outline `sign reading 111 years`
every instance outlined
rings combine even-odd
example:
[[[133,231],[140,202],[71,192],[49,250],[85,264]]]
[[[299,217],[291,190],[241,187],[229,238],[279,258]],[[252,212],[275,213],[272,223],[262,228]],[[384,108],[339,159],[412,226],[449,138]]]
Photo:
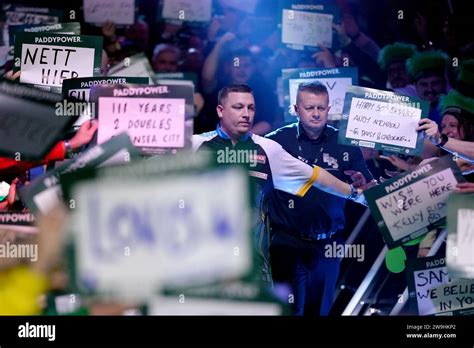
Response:
[[[415,131],[420,119],[427,117],[429,110],[429,104],[417,98],[395,94],[391,92],[354,86],[349,86],[345,98],[343,112],[338,140],[340,144],[373,148],[379,150],[417,156],[421,154],[423,143],[422,134]]]
[[[387,245],[391,249],[425,234],[444,223],[447,212],[447,199],[454,190],[457,183],[465,181],[452,157],[448,155],[438,160],[431,162],[388,180],[377,186],[364,192],[371,212],[382,234]]]
[[[124,131],[128,132],[133,144],[149,154],[161,153],[160,149],[176,149],[185,147],[185,117],[192,115],[192,110],[186,105],[192,105],[193,95],[193,86],[163,85],[150,86],[146,85],[110,85],[108,86],[94,86],[91,90],[91,101],[98,100],[98,113],[99,119],[98,140],[99,144]]]

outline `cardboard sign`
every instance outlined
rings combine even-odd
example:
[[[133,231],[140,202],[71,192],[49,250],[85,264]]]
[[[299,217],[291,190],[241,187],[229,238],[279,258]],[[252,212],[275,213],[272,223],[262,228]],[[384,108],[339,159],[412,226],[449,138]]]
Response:
[[[446,204],[449,195],[453,193],[457,183],[465,181],[451,156],[446,156],[438,160],[418,167],[411,171],[399,175],[375,187],[364,192],[371,212],[383,236],[387,246],[391,249],[416,238],[443,224],[447,213]]]
[[[227,168],[223,170],[207,170],[198,174],[193,170],[210,164],[212,158],[183,154],[171,157],[161,157],[133,163],[129,166],[78,172],[65,176],[62,181],[68,197],[73,198],[77,204],[71,224],[75,246],[77,283],[81,291],[92,291],[120,297],[147,299],[163,284],[176,287],[200,285],[237,278],[248,272],[252,264],[252,251],[250,233],[250,199],[248,175],[240,168]],[[209,190],[216,190],[223,194],[209,195]],[[87,181],[78,181],[81,176]]]
[[[463,194],[457,193],[449,196],[448,203],[447,227],[448,231],[446,255],[449,272],[453,278],[461,278],[474,279],[474,194]]]
[[[73,172],[84,168],[97,167],[128,163],[132,158],[137,158],[139,154],[126,134],[121,134],[105,143],[91,148],[80,155],[56,168],[39,177],[26,186],[21,189],[20,193],[23,200],[33,214],[46,214],[53,208],[62,201],[63,195],[60,184],[60,179],[61,175]]]
[[[33,33],[23,33],[16,34],[15,47],[15,71],[21,70],[20,82],[37,86],[46,89],[61,92],[62,80],[67,78],[88,77],[100,74],[102,51],[102,37],[94,36],[73,35]]]
[[[149,154],[158,153],[164,148],[173,149],[185,147],[185,116],[192,116],[193,110],[188,107],[193,97],[193,89],[189,86],[155,86],[136,85],[128,86],[92,87],[92,99],[97,100],[99,121],[98,144],[106,141],[116,134],[126,131],[131,137],[133,144]]]
[[[16,33],[21,32],[44,32],[59,33],[73,35],[80,35],[81,31],[80,24],[79,22],[70,22],[66,23],[59,23],[48,25],[34,25],[30,24],[14,25],[9,26],[9,40],[12,45],[14,44],[14,37]]]
[[[28,212],[16,211],[0,211],[0,230],[8,230],[23,233],[33,233],[37,232],[37,228],[35,225],[35,217]]]
[[[23,161],[36,160],[41,160],[62,137],[65,130],[72,126],[76,118],[68,117],[57,117],[55,113],[55,106],[62,101],[60,96],[25,86],[0,79],[0,155]]]
[[[328,69],[283,69],[282,71],[284,98],[285,122],[295,122],[294,115],[289,111],[296,103],[297,91],[299,84],[317,81],[326,86],[329,96],[329,102],[330,108],[328,118],[331,120],[340,120],[342,116],[345,96],[347,89],[349,86],[358,84],[358,69],[350,67],[340,67]]]
[[[114,66],[108,71],[108,76],[116,76],[139,77],[145,77],[149,79],[149,84],[154,84],[154,72],[147,58],[144,53],[140,53],[133,56],[125,58],[121,63]]]
[[[116,24],[121,25],[132,25],[135,21],[135,0],[83,0],[84,19],[86,23],[102,24],[107,21],[111,21]]]
[[[448,271],[446,264],[445,258],[433,257],[426,257],[424,258],[407,260],[407,273],[409,294],[410,298],[416,298],[419,315],[474,315],[474,280],[454,280],[450,281],[451,277]]]
[[[428,116],[429,104],[417,98],[400,95],[391,92],[354,86],[350,86],[347,90],[339,133],[338,142],[340,144],[373,148],[379,150],[416,156],[421,155],[423,144],[422,134],[415,131],[419,120]]]
[[[328,48],[332,48],[332,34],[333,14],[328,14],[311,12],[286,9],[283,9],[282,20],[282,42],[288,44],[299,46],[310,46],[317,47],[321,44]]]
[[[61,10],[44,8],[27,7],[13,6],[9,6],[9,8],[5,11],[6,19],[3,29],[3,39],[7,46],[12,46],[13,42],[9,40],[9,27],[12,25],[52,25],[60,22],[63,18],[63,11]]]
[[[208,22],[211,20],[212,12],[212,0],[164,0],[162,10],[162,18],[171,19],[190,22]]]
[[[128,84],[148,84],[148,78],[138,77],[90,77],[88,78],[81,78],[67,79],[63,80],[62,90],[63,98],[65,99],[65,103],[75,103],[68,100],[70,99],[87,102],[90,102],[90,90],[92,86],[109,85],[117,84],[121,85]],[[95,114],[96,109],[94,105],[90,103],[84,103],[84,107],[71,107],[72,115],[80,117],[75,123],[73,127],[76,129],[80,127],[86,121],[96,117]],[[69,106],[68,104],[65,109]]]

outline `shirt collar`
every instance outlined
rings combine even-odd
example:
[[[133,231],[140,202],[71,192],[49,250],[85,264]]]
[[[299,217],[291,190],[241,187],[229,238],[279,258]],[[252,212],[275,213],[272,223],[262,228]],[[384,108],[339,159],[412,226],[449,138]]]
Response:
[[[220,123],[217,126],[216,131],[219,137],[224,138],[222,139],[230,140],[230,138],[228,134],[221,128]],[[239,142],[244,142],[248,140],[252,135],[252,133],[250,132],[248,132],[244,135],[243,135]]]

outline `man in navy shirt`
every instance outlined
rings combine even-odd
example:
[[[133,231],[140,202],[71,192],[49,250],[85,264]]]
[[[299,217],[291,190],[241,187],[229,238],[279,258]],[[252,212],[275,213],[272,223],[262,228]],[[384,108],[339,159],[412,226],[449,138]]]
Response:
[[[294,310],[296,315],[312,316],[329,314],[339,273],[340,258],[325,257],[325,247],[337,240],[339,230],[344,228],[345,220],[344,215],[345,199],[322,191],[315,187],[311,187],[304,197],[296,197],[280,190],[273,190],[268,196],[268,217],[270,222],[272,239],[270,246],[270,256],[273,280],[277,283],[285,283],[290,285],[294,299]],[[312,166],[319,166],[342,181],[354,180],[354,186],[361,186],[373,179],[365,163],[360,148],[337,144],[338,130],[328,125],[329,99],[326,87],[317,81],[299,85],[295,108],[299,121],[281,128],[266,136],[279,143],[286,151],[299,160]]]

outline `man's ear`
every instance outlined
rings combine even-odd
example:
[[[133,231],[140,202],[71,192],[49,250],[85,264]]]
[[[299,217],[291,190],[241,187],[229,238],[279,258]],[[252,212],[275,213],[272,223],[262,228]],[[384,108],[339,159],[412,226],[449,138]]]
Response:
[[[294,106],[294,109],[295,113],[298,113],[298,108],[296,104],[292,105]]]
[[[331,106],[328,105],[328,113],[330,111],[331,107]]]
[[[223,107],[222,105],[218,105],[216,108],[217,113],[219,118],[222,118],[223,116]]]

